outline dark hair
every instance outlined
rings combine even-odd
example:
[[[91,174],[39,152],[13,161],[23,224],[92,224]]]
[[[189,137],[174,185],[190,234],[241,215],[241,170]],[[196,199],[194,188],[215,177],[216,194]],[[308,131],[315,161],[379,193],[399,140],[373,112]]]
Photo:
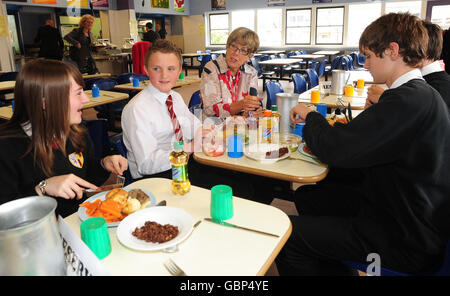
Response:
[[[148,22],[147,21],[146,26],[148,29],[152,29],[153,27],[153,26],[152,22]]]
[[[428,35],[424,26],[419,18],[408,13],[391,13],[382,16],[373,22],[365,29],[360,38],[359,45],[359,49],[363,54],[366,49],[368,49],[375,53],[377,57],[382,57],[384,52],[389,46],[392,41],[399,45],[399,52],[402,56],[405,63],[412,67],[421,67],[422,63],[426,56],[426,50],[428,42]]]
[[[70,140],[76,151],[81,152],[85,146],[84,139],[85,129],[78,125],[70,125],[70,105],[69,101],[71,82],[70,77],[80,86],[84,86],[84,81],[78,69],[73,65],[60,61],[40,58],[26,63],[22,68],[17,77],[14,91],[15,109],[12,117],[8,122],[0,126],[0,130],[6,132],[7,136],[17,136],[22,133],[20,126],[26,123],[30,123],[32,132],[30,144],[24,156],[32,152],[35,165],[36,161],[48,177],[52,174],[53,158],[53,146],[57,145],[65,156],[66,140]],[[20,131],[14,134],[9,131]]]
[[[428,21],[423,20],[423,24],[427,31],[428,35],[428,39],[427,54],[426,59],[435,61],[440,59],[443,43],[443,37],[442,30],[439,26]]]
[[[181,67],[182,63],[181,49],[176,46],[175,44],[168,40],[162,39],[156,39],[150,46],[145,56],[145,67],[147,67],[149,59],[150,59],[151,55],[157,52],[166,53],[171,53],[175,55],[178,59]]]

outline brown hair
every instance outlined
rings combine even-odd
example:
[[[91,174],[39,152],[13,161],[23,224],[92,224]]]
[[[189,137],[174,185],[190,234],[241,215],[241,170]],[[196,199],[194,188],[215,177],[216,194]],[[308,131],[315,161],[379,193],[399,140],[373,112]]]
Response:
[[[175,44],[168,40],[162,39],[156,39],[150,46],[145,56],[145,66],[147,69],[148,62],[152,54],[159,52],[168,54],[172,53],[178,58],[181,68],[182,62],[181,49],[176,46]]]
[[[86,14],[82,16],[79,22],[79,26],[80,28],[84,28],[86,22],[90,21],[94,22],[95,20],[95,19],[92,15]]]
[[[85,146],[84,138],[86,130],[78,125],[70,125],[69,111],[70,105],[69,101],[71,82],[71,76],[80,86],[84,86],[84,81],[78,69],[73,65],[59,61],[40,58],[26,63],[17,77],[14,91],[15,109],[11,119],[0,127],[0,130],[17,130],[21,124],[30,123],[32,132],[30,144],[24,156],[32,152],[35,164],[39,165],[47,176],[52,176],[53,156],[53,146],[57,145],[64,155],[66,155],[65,149],[67,139],[71,142],[77,152],[81,152]]]
[[[423,24],[427,31],[428,35],[427,57],[426,58],[430,60],[435,61],[440,59],[443,43],[443,37],[442,30],[440,26],[424,20]]]
[[[405,63],[413,68],[421,67],[422,63],[426,56],[426,50],[428,42],[428,35],[424,26],[419,18],[408,13],[391,13],[382,16],[373,22],[365,29],[360,38],[359,43],[359,49],[363,54],[366,48],[372,51],[379,57],[382,57],[384,52],[389,46],[390,42],[396,42],[399,46],[399,52],[402,56]]]
[[[253,31],[247,28],[243,27],[239,27],[232,31],[227,40],[226,48],[227,46],[227,48],[234,42],[236,42],[244,46],[248,46],[247,47],[249,51],[249,54],[255,53],[258,50],[259,46],[259,38],[257,34]]]

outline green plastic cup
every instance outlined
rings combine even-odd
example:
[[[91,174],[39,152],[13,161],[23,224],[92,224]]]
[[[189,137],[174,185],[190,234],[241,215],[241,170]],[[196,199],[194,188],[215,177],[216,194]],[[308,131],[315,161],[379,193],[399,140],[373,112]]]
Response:
[[[185,73],[182,71],[180,74],[178,79],[183,80],[185,79]]]
[[[111,253],[111,246],[110,239],[108,231],[107,223],[105,219],[101,217],[94,217],[85,220],[81,223],[80,228],[81,234],[81,238],[92,251],[99,259],[103,259]]]
[[[210,211],[212,219],[216,220],[221,221],[229,219],[233,217],[233,201],[232,197],[233,195],[231,187],[226,185],[217,185],[211,188],[211,202]]]

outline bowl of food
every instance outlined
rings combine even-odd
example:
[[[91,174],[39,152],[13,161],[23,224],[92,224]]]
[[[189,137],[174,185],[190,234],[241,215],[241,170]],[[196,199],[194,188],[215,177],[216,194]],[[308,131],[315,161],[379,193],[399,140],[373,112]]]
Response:
[[[290,133],[282,133],[284,134],[280,134],[280,144],[283,145],[287,146],[291,152],[295,152],[298,148],[301,142],[302,142],[302,138],[300,136]]]

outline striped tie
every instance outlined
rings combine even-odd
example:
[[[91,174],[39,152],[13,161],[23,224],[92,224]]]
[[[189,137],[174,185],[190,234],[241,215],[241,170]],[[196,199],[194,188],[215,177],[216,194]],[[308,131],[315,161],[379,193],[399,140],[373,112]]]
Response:
[[[166,101],[166,106],[167,104],[168,109],[172,122],[172,123],[174,130],[175,136],[178,142],[179,141],[183,141],[183,137],[181,127],[179,123],[173,110],[173,101],[171,96],[169,95]]]

